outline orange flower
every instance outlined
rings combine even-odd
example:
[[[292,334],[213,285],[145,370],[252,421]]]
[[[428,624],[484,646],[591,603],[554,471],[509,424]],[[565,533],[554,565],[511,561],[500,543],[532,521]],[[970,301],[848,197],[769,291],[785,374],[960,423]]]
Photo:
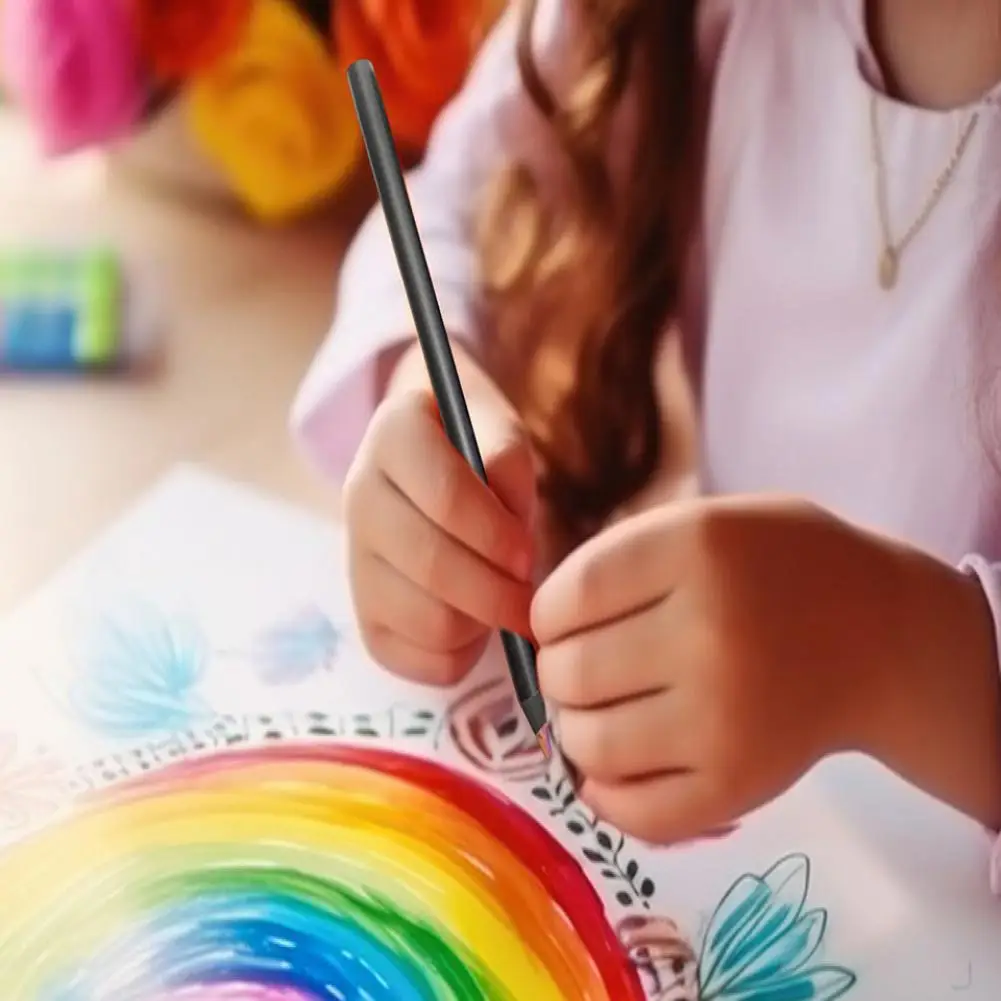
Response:
[[[478,46],[500,12],[503,0],[337,0],[334,6],[334,30],[340,61],[346,66],[358,59],[369,59],[374,66],[393,131],[400,145],[416,150],[423,148],[436,115],[462,84]]]
[[[192,130],[205,152],[223,170],[246,205],[262,220],[277,223],[291,218],[334,192],[355,168],[361,144],[345,73],[332,57],[327,39],[288,0],[255,0],[250,21],[238,44],[212,71],[198,77],[186,91]]]
[[[185,78],[210,68],[235,46],[250,16],[253,0],[135,0],[144,54],[156,75],[165,81]]]

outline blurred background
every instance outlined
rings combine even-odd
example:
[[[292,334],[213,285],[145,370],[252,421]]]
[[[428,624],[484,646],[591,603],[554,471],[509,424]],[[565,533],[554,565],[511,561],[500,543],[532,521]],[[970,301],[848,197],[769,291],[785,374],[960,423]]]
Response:
[[[286,432],[294,392],[330,323],[339,262],[374,196],[343,73],[357,57],[373,60],[405,162],[419,160],[432,122],[462,81],[504,0],[129,0],[0,0],[0,544],[0,615],[22,599],[177,462],[193,461],[334,516],[338,499],[303,464]]]

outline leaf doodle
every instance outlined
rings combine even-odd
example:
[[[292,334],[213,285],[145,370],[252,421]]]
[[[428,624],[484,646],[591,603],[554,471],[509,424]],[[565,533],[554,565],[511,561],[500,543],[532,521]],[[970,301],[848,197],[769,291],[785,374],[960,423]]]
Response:
[[[12,734],[0,733],[0,831],[13,832],[49,818],[58,811],[69,791],[69,780],[63,764],[45,751],[30,757],[21,755],[17,738]]]
[[[549,805],[549,817],[561,817],[567,830],[576,837],[586,839],[580,850],[584,858],[595,866],[603,879],[622,884],[615,892],[615,898],[622,907],[638,906],[644,909],[650,909],[650,900],[657,890],[654,883],[648,876],[638,882],[640,869],[636,860],[622,861],[621,855],[626,845],[626,837],[600,824],[597,818],[585,811],[578,801],[572,784],[564,774],[555,782],[540,782],[531,788],[531,795],[536,799]]]
[[[298,683],[317,673],[332,670],[340,652],[342,641],[341,632],[323,611],[314,606],[308,606],[297,611],[286,620],[262,632],[252,644],[249,657],[257,675],[263,683],[270,685],[293,684]]]
[[[207,718],[211,712],[196,692],[207,668],[209,650],[201,633],[193,624],[169,622],[162,614],[146,606],[132,607],[97,621],[85,643],[65,700],[69,713],[83,725],[101,735],[118,739],[134,739],[164,734],[189,727]]]

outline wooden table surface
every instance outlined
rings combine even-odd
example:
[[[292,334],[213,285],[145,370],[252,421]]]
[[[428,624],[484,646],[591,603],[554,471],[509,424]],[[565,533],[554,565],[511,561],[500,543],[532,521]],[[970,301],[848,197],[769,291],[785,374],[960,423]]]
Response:
[[[364,209],[366,194],[353,196],[343,211],[292,231],[266,232],[233,214],[123,180],[97,158],[84,156],[58,164],[42,164],[19,123],[0,113],[0,240],[90,234],[111,237],[147,268],[165,310],[165,364],[147,380],[83,381],[0,380],[0,615],[39,585],[177,461],[194,461],[335,517],[337,499],[329,487],[320,483],[297,454],[287,432],[288,410],[297,386],[330,321],[338,263]]]

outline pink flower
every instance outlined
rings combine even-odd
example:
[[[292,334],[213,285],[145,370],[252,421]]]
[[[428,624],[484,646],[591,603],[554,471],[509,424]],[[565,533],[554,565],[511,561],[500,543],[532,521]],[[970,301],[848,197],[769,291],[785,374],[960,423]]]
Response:
[[[513,781],[525,781],[544,777],[548,773],[549,764],[540,749],[538,742],[526,724],[509,681],[505,678],[489,681],[467,692],[450,707],[448,714],[450,736],[457,750],[467,761],[482,771]]]
[[[20,753],[17,739],[14,735],[0,732],[0,834],[18,830],[40,820],[46,819],[57,811],[64,797],[65,783],[63,765],[47,753],[27,758]]]
[[[12,97],[32,119],[46,154],[56,155],[119,138],[131,129],[143,109],[145,97],[134,18],[127,0],[1,0],[0,5],[0,69]]]

